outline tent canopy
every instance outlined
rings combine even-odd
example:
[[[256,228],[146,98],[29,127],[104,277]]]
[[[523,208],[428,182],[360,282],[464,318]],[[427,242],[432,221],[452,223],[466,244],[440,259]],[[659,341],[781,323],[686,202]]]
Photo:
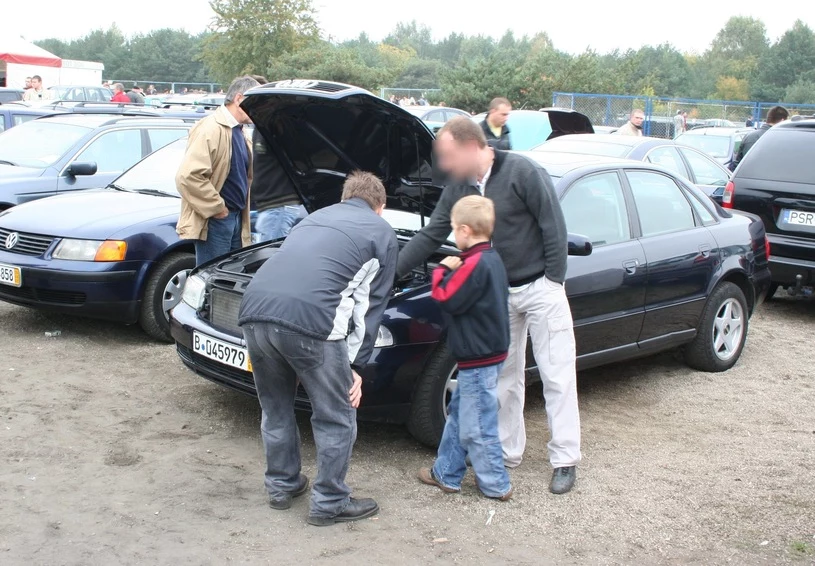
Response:
[[[0,39],[0,61],[4,61],[8,63],[49,67],[61,67],[62,63],[61,59],[53,54],[19,37],[4,35]]]

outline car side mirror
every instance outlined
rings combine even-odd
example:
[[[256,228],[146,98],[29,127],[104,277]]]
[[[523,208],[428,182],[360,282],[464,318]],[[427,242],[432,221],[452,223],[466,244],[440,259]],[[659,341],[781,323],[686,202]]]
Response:
[[[568,236],[568,255],[575,256],[587,256],[591,255],[593,248],[591,241],[586,237],[582,235],[569,233]]]
[[[67,167],[66,172],[69,175],[74,177],[81,176],[91,176],[97,174],[97,164],[94,162],[74,162]]]

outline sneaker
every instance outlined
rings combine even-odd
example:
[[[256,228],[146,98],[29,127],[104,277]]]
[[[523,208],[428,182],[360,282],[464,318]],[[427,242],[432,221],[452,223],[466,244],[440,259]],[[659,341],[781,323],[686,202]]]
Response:
[[[302,474],[301,473],[299,479],[300,479],[301,485],[294,491],[285,493],[275,496],[269,496],[269,506],[276,510],[286,510],[292,507],[292,499],[303,495],[308,491],[309,483],[309,478]]]
[[[349,522],[356,521],[376,515],[379,510],[379,506],[373,499],[367,498],[356,499],[352,497],[344,511],[337,515],[332,517],[325,517],[309,515],[307,522],[314,526],[329,526],[339,522]]]
[[[574,485],[576,478],[576,466],[570,466],[568,467],[560,467],[554,469],[550,485],[550,491],[554,494],[563,494],[569,492]]]
[[[424,467],[419,470],[418,477],[421,482],[425,484],[437,487],[446,493],[457,493],[461,490],[447,487],[441,484],[436,478],[431,468]]]

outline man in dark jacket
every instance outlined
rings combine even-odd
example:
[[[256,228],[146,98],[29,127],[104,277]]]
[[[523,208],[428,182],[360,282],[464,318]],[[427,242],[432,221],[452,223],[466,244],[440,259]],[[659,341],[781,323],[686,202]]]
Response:
[[[397,272],[403,276],[434,252],[449,236],[451,207],[463,196],[480,194],[494,201],[496,221],[492,243],[504,262],[509,278],[509,308],[511,347],[498,385],[499,411],[499,429],[506,465],[511,468],[520,464],[526,444],[523,410],[525,395],[524,369],[528,328],[532,339],[534,356],[542,378],[547,415],[552,438],[548,445],[550,461],[554,469],[550,490],[554,493],[565,493],[573,486],[580,457],[580,425],[576,386],[575,345],[571,313],[564,287],[567,261],[567,234],[564,217],[550,177],[541,167],[523,156],[490,148],[481,129],[467,117],[449,120],[437,135],[435,151],[441,168],[459,183],[448,185],[443,192],[429,222],[400,253]]]
[[[759,128],[745,136],[742,142],[732,167],[733,171],[753,146],[772,126],[789,118],[789,113],[786,108],[779,106],[773,106],[768,112],[766,123]]]
[[[317,451],[317,476],[313,488],[308,523],[319,526],[362,519],[379,512],[374,499],[354,499],[345,481],[356,433],[356,410],[362,397],[360,373],[368,362],[393,283],[398,247],[395,232],[381,216],[387,196],[382,183],[371,173],[352,173],[345,182],[341,202],[311,214],[292,231],[279,250],[258,271],[245,292],[239,315],[253,367],[256,388],[262,411],[261,429],[267,464],[265,483],[273,509],[289,509],[292,498],[306,493],[309,479],[301,474],[300,439],[294,413],[294,403],[298,380],[305,389],[313,407],[311,420]]]
[[[482,130],[486,138],[487,142],[492,148],[502,150],[511,150],[510,130],[507,125],[508,118],[511,112],[511,104],[508,99],[499,97],[492,100],[490,104],[486,118],[481,124]]]

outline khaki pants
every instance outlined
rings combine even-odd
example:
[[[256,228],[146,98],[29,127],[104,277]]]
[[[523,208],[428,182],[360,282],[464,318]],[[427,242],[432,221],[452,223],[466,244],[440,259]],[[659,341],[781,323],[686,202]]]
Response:
[[[502,444],[505,463],[508,467],[516,467],[521,463],[526,443],[526,436],[523,412],[525,396],[525,368],[527,333],[531,336],[534,356],[541,375],[548,422],[551,433],[548,449],[551,464],[554,468],[577,465],[581,459],[580,446],[580,424],[576,386],[575,345],[572,318],[564,286],[542,277],[525,287],[511,290],[509,298],[510,340],[509,354],[498,382],[499,418],[499,433]]]

